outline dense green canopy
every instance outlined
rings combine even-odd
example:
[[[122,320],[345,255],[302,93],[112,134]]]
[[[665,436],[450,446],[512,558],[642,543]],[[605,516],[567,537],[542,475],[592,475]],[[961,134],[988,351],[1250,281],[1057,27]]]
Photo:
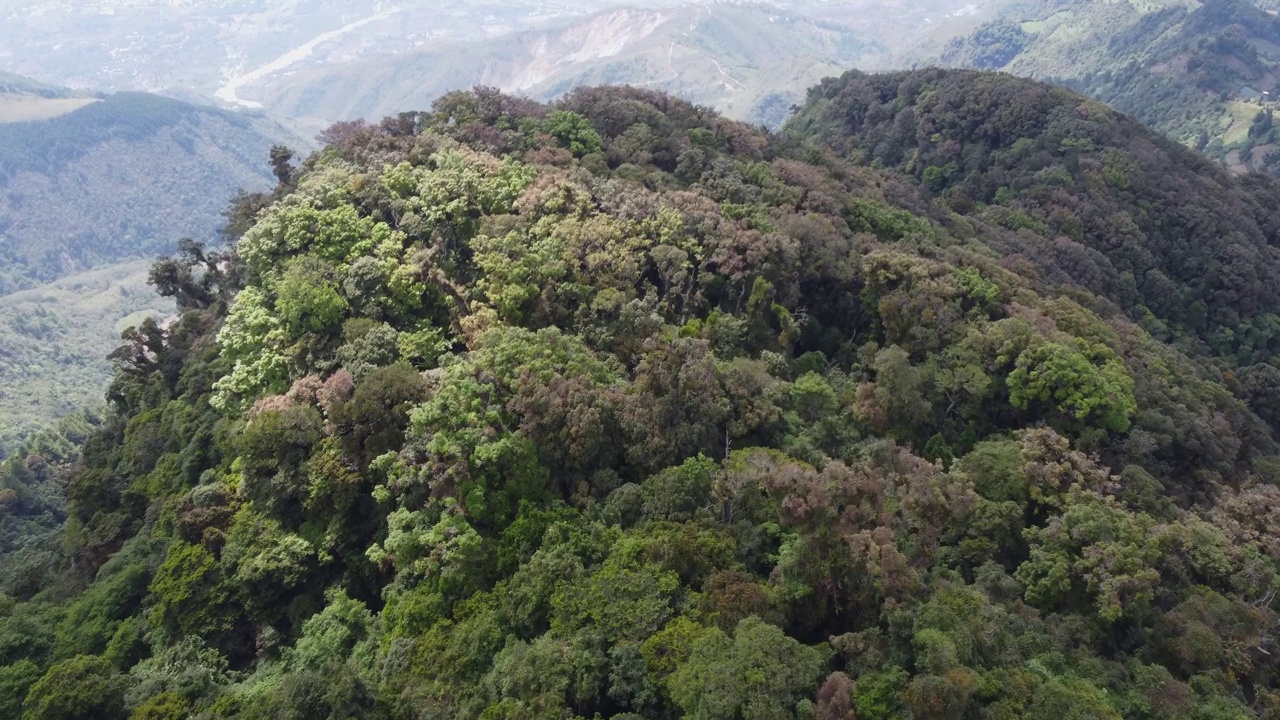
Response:
[[[551,108],[484,90],[445,96],[431,112],[330,129],[326,147],[294,171],[282,162],[274,195],[243,198],[231,215],[242,235],[231,252],[187,248],[152,274],[185,313],[176,325],[139,327],[118,352],[111,413],[85,442],[81,461],[68,469],[33,446],[0,469],[0,713],[30,720],[50,718],[694,718],[700,720],[940,718],[1272,718],[1279,710],[1276,593],[1280,543],[1280,458],[1272,435],[1280,383],[1262,346],[1211,343],[1248,301],[1222,296],[1198,326],[1144,305],[1140,290],[1117,299],[1084,271],[1046,272],[1043,247],[1128,262],[1046,229],[1027,187],[996,182],[996,165],[1018,179],[1080,159],[1073,201],[1107,219],[1148,207],[1133,233],[1210,195],[1157,206],[1149,195],[1106,191],[1110,161],[1143,189],[1146,167],[1122,135],[1056,138],[1054,126],[1025,128],[1018,153],[978,142],[963,118],[976,83],[1005,100],[1020,94],[1119,124],[1105,108],[1005,77],[931,74],[847,79],[821,87],[788,133],[775,137],[664,96],[635,89],[579,89]],[[1269,245],[1250,227],[1194,250],[1205,256],[1251,247],[1255,273],[1276,272]],[[1221,285],[1168,272],[1165,281],[1189,301],[1218,298]],[[1190,160],[1135,126],[1124,126],[1168,167]],[[880,135],[861,115],[897,108],[884,122],[924,128]],[[1238,222],[1234,207],[1194,204],[1212,226]],[[925,95],[956,105],[954,115],[926,115]],[[1151,247],[1148,270],[1166,267],[1175,253]],[[31,528],[54,528],[66,512],[60,545]],[[1226,184],[1221,197],[1244,204],[1243,186]],[[65,481],[65,510],[44,491]]]

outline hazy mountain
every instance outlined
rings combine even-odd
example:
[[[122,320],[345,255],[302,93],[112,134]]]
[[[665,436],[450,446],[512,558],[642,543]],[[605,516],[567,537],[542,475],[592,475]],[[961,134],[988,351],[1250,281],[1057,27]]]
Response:
[[[581,16],[607,8],[632,4],[621,0],[435,0],[428,2],[369,0],[237,0],[85,0],[55,4],[37,0],[0,0],[0,67],[57,83],[107,90],[169,91],[172,87],[201,92],[210,97],[228,81],[292,54],[304,65],[340,62],[371,54],[406,51],[443,41],[478,40],[538,26],[559,18]],[[655,7],[678,4],[670,1],[648,0],[644,4]]]
[[[0,80],[0,294],[46,282],[68,273],[123,259],[168,252],[182,236],[211,239],[228,200],[240,189],[264,189],[271,181],[267,150],[276,142],[299,142],[287,129],[262,117],[197,106],[154,95],[127,93],[93,97],[10,78]]]
[[[518,33],[479,43],[446,45],[411,53],[384,56],[297,73],[245,95],[285,115],[346,119],[380,116],[428,106],[433,99],[450,90],[485,84],[545,101],[581,85],[629,84],[666,91],[698,103],[714,106],[735,118],[776,125],[785,118],[791,105],[803,99],[802,88],[882,50],[877,44],[838,24],[821,22],[763,5],[730,6],[718,5],[667,10],[613,10],[552,28]]]
[[[141,90],[199,102],[219,101],[330,118],[367,114],[372,121],[389,109],[422,109],[421,98],[470,86],[479,79],[543,99],[576,82],[626,82],[672,91],[699,102],[709,102],[734,117],[776,122],[803,86],[853,65],[866,69],[899,66],[935,56],[944,41],[993,16],[1009,0],[774,0],[770,3],[747,0],[511,0],[419,2],[310,0],[221,2],[214,0],[97,0],[53,5],[27,0],[0,0],[0,68],[94,91]],[[361,72],[370,73],[375,81],[352,88]],[[392,91],[407,87],[417,95],[395,99]]]
[[[1019,3],[1008,7],[1003,17],[950,44],[940,59],[947,65],[997,69],[1065,84],[1133,115],[1180,141],[1203,149],[1236,169],[1278,169],[1280,158],[1269,118],[1280,78],[1273,69],[1280,60],[1280,21],[1266,2],[1261,7],[1242,0],[1166,0],[1105,3],[1076,1]]]

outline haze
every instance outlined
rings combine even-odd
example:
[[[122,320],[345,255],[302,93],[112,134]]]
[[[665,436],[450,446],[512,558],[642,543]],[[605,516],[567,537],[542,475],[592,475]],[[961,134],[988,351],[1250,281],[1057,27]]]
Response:
[[[580,83],[625,82],[648,85],[717,106],[731,116],[773,124],[781,120],[800,87],[851,66],[869,69],[908,64],[935,48],[941,39],[969,29],[990,13],[997,0],[780,0],[774,3],[647,0],[444,2],[348,0],[90,0],[86,1],[2,0],[0,12],[0,69],[57,85],[95,92],[136,90],[326,121],[420,108],[443,91],[483,83],[546,100]],[[348,80],[357,74],[362,80],[357,88]]]

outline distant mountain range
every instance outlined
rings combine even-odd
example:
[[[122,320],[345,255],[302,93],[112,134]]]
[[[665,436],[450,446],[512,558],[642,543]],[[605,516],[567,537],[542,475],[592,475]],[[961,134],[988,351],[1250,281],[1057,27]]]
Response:
[[[1280,21],[1270,0],[1253,4],[1244,0],[1149,0],[1105,3],[1082,0],[1036,0],[1008,5],[1000,18],[983,26],[970,36],[952,41],[940,58],[944,65],[994,69],[1064,84],[1132,115],[1177,140],[1200,149],[1238,171],[1255,170],[1280,171],[1280,150],[1271,120],[1280,77],[1275,69],[1280,61]]]
[[[669,92],[697,103],[716,107],[731,117],[768,125],[779,125],[803,96],[803,89],[884,49],[844,25],[818,21],[763,5],[714,5],[662,10],[612,10],[549,28],[517,33],[477,43],[440,45],[415,52],[381,56],[298,72],[258,86],[244,95],[284,115],[320,117],[333,120],[374,117],[428,107],[433,99],[450,90],[486,85],[546,101],[576,86],[625,83]]]
[[[0,0],[0,69],[33,75],[47,82],[98,91],[146,91],[198,102],[260,107],[292,117],[377,120],[387,112],[424,109],[440,94],[482,83],[546,100],[574,84],[625,83],[669,91],[742,119],[777,125],[811,82],[855,66],[866,69],[895,66],[936,55],[941,43],[989,18],[1009,0],[603,0],[442,0],[425,4],[382,0],[315,0],[223,2],[216,0],[94,0],[50,6],[35,0]]]

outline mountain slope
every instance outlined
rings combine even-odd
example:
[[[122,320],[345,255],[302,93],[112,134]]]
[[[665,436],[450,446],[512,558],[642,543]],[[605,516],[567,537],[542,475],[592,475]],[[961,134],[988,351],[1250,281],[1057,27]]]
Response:
[[[1104,297],[1162,338],[1197,345],[1237,366],[1276,361],[1280,343],[1280,225],[1274,210],[1280,202],[1280,183],[1265,177],[1235,177],[1192,151],[1147,130],[1135,120],[1070,91],[1011,76],[965,71],[930,70],[874,76],[853,72],[813,89],[808,109],[790,125],[792,132],[813,136],[842,154],[901,169],[959,211],[1020,232],[1023,236],[1004,250],[1033,264],[1045,279],[1068,278],[1095,296]]]
[[[69,472],[38,448],[0,464],[0,530],[35,533],[35,541],[0,546],[0,712],[21,717],[501,719],[550,718],[862,719],[1265,717],[1280,701],[1278,477],[1274,431],[1231,390],[1280,390],[1276,370],[1253,385],[1226,371],[1192,342],[1162,343],[1089,290],[1087,275],[1046,277],[1033,259],[1043,239],[949,196],[945,205],[911,175],[858,162],[862,139],[888,121],[963,146],[967,171],[1068,182],[1051,158],[1064,117],[1113,128],[1079,165],[1142,145],[1167,163],[1183,160],[1178,147],[1076,95],[999,75],[926,73],[832,80],[782,138],[663,95],[627,87],[576,90],[552,107],[487,91],[448,94],[431,112],[340,128],[227,254],[168,261],[163,285],[183,313],[171,327],[145,326],[120,349],[110,408]],[[880,132],[885,158],[931,150],[890,146],[899,136]],[[1237,211],[1224,206],[1202,220],[1216,227]],[[1178,212],[1175,198],[1151,204],[1152,214]],[[61,544],[47,532],[66,513]],[[1209,255],[1240,243],[1210,239]],[[1276,423],[1276,402],[1254,406]],[[1005,138],[1026,155],[1002,156]],[[65,482],[65,506],[49,498]]]
[[[78,408],[98,406],[112,370],[106,355],[118,343],[123,324],[137,324],[144,316],[170,312],[172,305],[147,288],[145,259],[171,252],[185,235],[208,242],[216,240],[228,200],[239,191],[264,189],[274,182],[268,160],[269,149],[278,142],[299,145],[292,133],[261,116],[248,116],[139,93],[93,96],[8,75],[0,77],[0,362],[0,456],[16,448],[16,442]]]
[[[268,149],[292,135],[263,117],[251,117],[138,93],[119,93],[46,119],[0,124],[0,295],[108,262],[171,251],[181,236],[212,240],[227,200],[239,190],[269,187]]]
[[[1185,144],[1196,146],[1239,170],[1280,170],[1280,153],[1267,158],[1278,147],[1269,122],[1253,125],[1260,115],[1269,116],[1277,108],[1271,97],[1278,92],[1275,68],[1280,61],[1280,18],[1244,0],[1208,0],[1202,4],[1167,0],[1153,3],[1035,2],[1011,4],[1002,19],[985,26],[968,38],[954,41],[942,56],[943,64],[993,69],[1059,82],[1131,114]]]
[[[106,357],[119,345],[121,332],[149,317],[163,320],[173,314],[173,301],[157,296],[147,282],[149,261],[126,261],[71,275],[41,286],[0,296],[0,458],[17,451],[23,440],[39,430],[55,426],[59,419],[78,410],[98,408],[112,375],[112,364]]]
[[[556,97],[575,86],[625,83],[673,93],[695,102],[716,107],[731,117],[776,125],[784,119],[791,105],[802,99],[799,90],[878,49],[845,26],[821,23],[762,4],[688,6],[663,10],[612,10],[547,29],[516,33],[483,43],[440,45],[424,50],[304,71],[265,81],[258,89],[248,88],[240,94],[282,114],[342,120],[380,116],[423,107],[449,90],[485,84],[541,100]]]

